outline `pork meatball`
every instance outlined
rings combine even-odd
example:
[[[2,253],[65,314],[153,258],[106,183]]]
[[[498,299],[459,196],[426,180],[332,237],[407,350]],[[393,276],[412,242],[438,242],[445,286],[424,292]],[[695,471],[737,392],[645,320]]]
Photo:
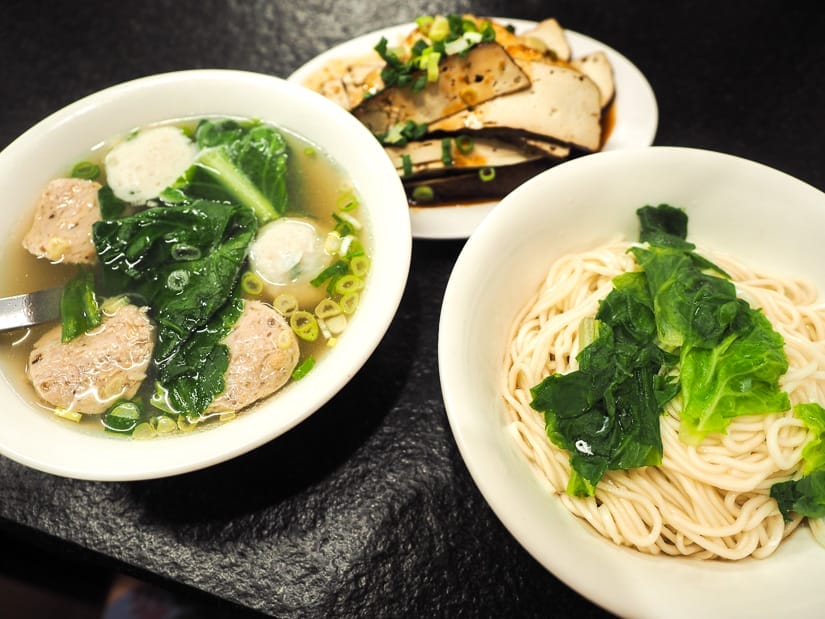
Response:
[[[61,343],[61,325],[56,326],[46,333],[35,343],[28,362],[27,374],[39,396],[52,406],[86,414],[98,414],[104,412],[117,400],[134,396],[146,376],[147,369],[151,361],[154,344],[154,327],[147,315],[147,309],[128,304],[118,307],[112,315],[104,316],[100,326],[65,343]]]
[[[263,302],[246,300],[241,315],[224,340],[229,349],[229,366],[227,371],[225,389],[207,408],[206,413],[213,413],[237,411],[277,391],[288,381],[299,360],[299,346],[295,335],[281,314]]]
[[[98,197],[99,183],[85,179],[67,178],[53,179],[38,199],[33,223],[23,240],[23,247],[34,255],[55,262],[78,264],[92,264],[98,259],[92,240],[92,225],[101,218]]]

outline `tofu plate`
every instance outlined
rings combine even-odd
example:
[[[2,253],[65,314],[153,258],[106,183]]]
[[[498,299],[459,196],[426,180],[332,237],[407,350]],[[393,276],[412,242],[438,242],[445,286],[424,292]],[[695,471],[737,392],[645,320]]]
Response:
[[[439,84],[412,95],[397,88],[385,88],[380,76],[385,61],[374,48],[384,38],[390,51],[415,38],[418,27],[414,22],[368,33],[333,48],[309,61],[287,78],[324,94],[352,113],[377,135],[386,135],[409,121],[428,128],[425,134],[400,145],[386,145],[386,150],[406,184],[414,238],[467,238],[503,195],[525,180],[559,162],[590,152],[649,146],[655,137],[659,112],[654,94],[644,75],[625,57],[599,41],[563,28],[552,18],[540,22],[494,17],[489,19],[496,27],[498,45],[481,42],[461,55],[447,55],[439,65]],[[549,96],[566,105],[558,114],[512,114],[513,109],[546,109]],[[550,50],[555,62],[545,62],[547,55],[513,46],[520,39]],[[435,191],[437,199],[429,203],[412,198],[418,186]],[[451,137],[452,164],[444,168],[445,136]],[[443,85],[463,81],[472,72],[472,89],[449,88]],[[460,138],[472,136],[472,153],[462,153]],[[495,182],[477,181],[494,168]],[[485,78],[485,67],[489,67],[490,78]]]

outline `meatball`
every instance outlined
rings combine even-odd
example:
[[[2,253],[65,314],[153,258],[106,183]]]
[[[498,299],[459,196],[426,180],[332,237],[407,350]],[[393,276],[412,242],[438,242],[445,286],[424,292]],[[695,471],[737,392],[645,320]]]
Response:
[[[299,360],[299,349],[297,339],[283,316],[270,306],[258,301],[245,301],[243,312],[224,340],[229,349],[229,366],[227,371],[225,389],[207,408],[206,413],[238,411],[280,389],[289,379]]]
[[[105,316],[100,326],[66,343],[61,343],[61,326],[57,326],[46,333],[35,343],[28,362],[27,374],[39,396],[52,406],[86,414],[96,414],[104,412],[117,400],[134,396],[145,377],[152,355],[154,344],[154,327],[147,315],[147,309],[126,304],[119,307],[114,314]]]
[[[38,199],[33,223],[23,240],[23,247],[34,255],[51,261],[78,264],[93,264],[97,258],[91,235],[93,223],[101,218],[98,197],[99,183],[90,180],[71,178],[59,178],[51,181]]]

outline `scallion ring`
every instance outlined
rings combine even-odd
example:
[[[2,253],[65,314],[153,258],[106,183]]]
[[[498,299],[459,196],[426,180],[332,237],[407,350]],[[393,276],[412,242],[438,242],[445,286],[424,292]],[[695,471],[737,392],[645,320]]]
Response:
[[[414,188],[412,194],[413,200],[418,203],[432,201],[434,198],[434,192],[432,188],[428,185],[419,185]]]
[[[316,319],[311,313],[304,310],[296,310],[290,316],[290,325],[297,336],[306,341],[313,341],[317,339],[319,332],[318,324]]]
[[[338,315],[342,312],[340,305],[332,299],[327,297],[317,304],[314,312],[317,317],[325,319],[334,316]]]
[[[357,308],[360,300],[360,296],[358,292],[350,292],[342,295],[339,300],[339,305],[343,313],[349,315],[353,314]]]
[[[350,191],[339,196],[337,203],[338,209],[344,212],[353,211],[358,205],[358,201],[355,197]]]
[[[285,316],[288,316],[298,309],[298,303],[297,299],[293,294],[283,293],[276,296],[273,301],[273,307],[280,313]]]
[[[479,177],[482,182],[489,182],[495,179],[496,175],[496,170],[492,167],[484,167],[479,169]]]
[[[167,278],[167,285],[173,292],[180,292],[185,288],[189,281],[190,277],[190,273],[188,271],[181,269],[170,272]]]
[[[474,148],[474,141],[472,137],[465,134],[463,134],[456,137],[454,141],[457,149],[460,153],[466,155],[472,152]]]
[[[201,250],[196,246],[190,245],[183,243],[175,243],[170,249],[170,256],[177,261],[193,261],[201,258],[202,254]]]
[[[246,293],[253,296],[257,296],[261,294],[264,287],[264,283],[261,277],[256,273],[252,271],[247,271],[242,275],[241,282],[241,289]]]
[[[353,256],[350,262],[350,272],[354,275],[360,278],[364,278],[368,273],[370,266],[370,261],[368,257],[364,255]]]
[[[337,294],[344,294],[358,291],[363,288],[363,280],[360,278],[352,274],[346,274],[339,278],[335,283],[334,289]]]
[[[88,161],[83,161],[78,163],[72,168],[71,177],[74,178],[89,180],[93,180],[97,179],[100,173],[100,169],[98,165]]]

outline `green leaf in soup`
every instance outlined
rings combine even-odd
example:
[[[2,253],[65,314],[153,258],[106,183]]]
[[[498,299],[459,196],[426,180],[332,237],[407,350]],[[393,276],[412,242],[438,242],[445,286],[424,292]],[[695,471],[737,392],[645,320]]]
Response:
[[[97,222],[93,229],[93,239],[103,268],[104,278],[113,293],[127,292],[144,297],[158,328],[154,359],[162,383],[175,397],[175,405],[187,407],[179,410],[192,414],[202,412],[206,397],[188,382],[193,367],[201,373],[205,364],[211,364],[207,371],[222,374],[226,368],[218,342],[228,330],[227,320],[238,315],[228,308],[236,302],[236,289],[251,243],[257,231],[257,220],[251,210],[239,205],[202,201],[196,201],[188,205],[151,208],[121,219]],[[173,378],[180,381],[180,387],[169,382]],[[212,380],[213,385],[222,387],[222,383]]]
[[[225,378],[229,363],[229,349],[222,341],[241,314],[243,307],[243,302],[237,294],[233,295],[210,319],[207,324],[182,343],[177,351],[160,368],[158,379],[168,394],[169,403],[178,411],[185,411],[190,418],[196,417],[206,409],[216,396],[225,390]]]
[[[252,209],[262,223],[285,214],[289,206],[287,183],[289,154],[286,140],[276,128],[256,121],[221,120],[201,120],[196,131],[196,139],[201,151],[194,163],[173,185],[161,192],[161,199],[168,204],[186,203],[196,199],[239,203]]]
[[[122,215],[126,209],[127,203],[115,196],[113,191],[109,185],[103,185],[98,191],[98,201],[102,219],[113,219]]]
[[[80,268],[75,276],[67,282],[61,294],[60,304],[61,326],[61,342],[66,343],[101,324],[102,317],[95,293],[95,282],[93,272],[87,268]]]
[[[280,216],[287,211],[287,173],[288,153],[287,144],[282,134],[270,126],[261,125],[252,128],[240,139],[229,145],[232,160],[267,198]]]

